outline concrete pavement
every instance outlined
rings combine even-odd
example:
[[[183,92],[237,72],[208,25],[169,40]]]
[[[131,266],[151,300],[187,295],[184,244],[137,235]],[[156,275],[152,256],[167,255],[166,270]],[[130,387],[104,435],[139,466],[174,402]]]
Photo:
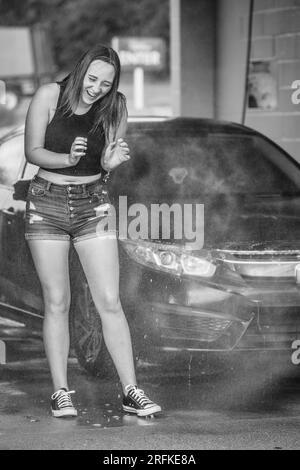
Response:
[[[232,449],[300,449],[300,416],[299,377],[294,373],[283,379],[279,373],[267,377],[262,369],[254,380],[253,373],[247,382],[246,377],[233,370],[231,378],[227,374],[192,374],[185,371],[181,374],[143,370],[139,372],[139,384],[151,397],[162,405],[164,413],[153,419],[145,419],[127,415],[121,411],[121,391],[118,382],[89,376],[78,367],[76,359],[70,359],[69,370],[70,387],[75,389],[74,401],[78,407],[79,417],[69,419],[56,419],[51,417],[49,407],[50,381],[48,369],[45,359],[33,359],[0,366],[0,449],[31,449],[110,450],[167,449],[171,450]]]

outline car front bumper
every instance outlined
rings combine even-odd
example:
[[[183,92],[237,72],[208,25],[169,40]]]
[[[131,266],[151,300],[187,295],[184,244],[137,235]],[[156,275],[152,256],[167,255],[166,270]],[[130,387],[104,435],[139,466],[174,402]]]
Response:
[[[126,288],[128,293],[134,285],[135,293],[131,291],[131,298],[138,301],[130,308],[136,311],[138,323],[142,322],[141,328],[144,346],[153,347],[161,351],[227,351],[237,349],[253,350],[274,349],[290,349],[292,342],[300,337],[300,288],[293,279],[281,281],[274,279],[249,280],[238,285],[231,285],[219,279],[215,282],[196,279],[188,279],[176,278],[166,274],[140,267],[137,272],[132,271]]]

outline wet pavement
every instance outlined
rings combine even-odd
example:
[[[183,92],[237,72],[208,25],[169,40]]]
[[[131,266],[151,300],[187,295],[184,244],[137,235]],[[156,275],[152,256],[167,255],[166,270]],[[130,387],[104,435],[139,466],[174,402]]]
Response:
[[[265,354],[249,353],[203,357],[199,360],[194,357],[180,364],[172,362],[159,364],[139,362],[137,366],[139,386],[163,407],[163,412],[155,418],[139,418],[125,414],[121,411],[121,389],[117,379],[104,379],[89,376],[78,366],[76,358],[71,357],[69,363],[69,388],[76,390],[74,398],[79,414],[77,418],[57,419],[50,417],[49,396],[51,392],[50,378],[40,336],[33,332],[29,335],[22,328],[10,323],[0,325],[0,338],[7,340],[7,363],[0,365],[0,450],[8,449],[133,450],[159,450],[163,449],[190,450],[213,449],[300,449],[300,398],[299,394],[300,376],[300,366],[293,366],[286,355],[282,353]]]

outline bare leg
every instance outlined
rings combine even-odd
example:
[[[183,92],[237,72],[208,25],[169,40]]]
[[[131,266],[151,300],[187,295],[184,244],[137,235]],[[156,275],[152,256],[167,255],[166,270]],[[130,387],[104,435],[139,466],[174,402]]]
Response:
[[[53,382],[54,392],[63,386],[68,389],[67,378],[67,363],[70,342],[69,335],[69,326],[68,317],[70,305],[70,289],[68,255],[70,242],[65,240],[30,240],[29,245],[33,259],[41,284],[43,293],[45,312],[43,327],[44,346],[49,364]]]
[[[121,305],[119,297],[119,264],[117,240],[104,237],[84,240],[77,242],[75,246],[85,273],[90,289],[93,300],[101,318],[104,338],[108,350],[116,367],[123,388],[129,384],[136,384],[136,379],[133,359],[131,339],[128,324]]]

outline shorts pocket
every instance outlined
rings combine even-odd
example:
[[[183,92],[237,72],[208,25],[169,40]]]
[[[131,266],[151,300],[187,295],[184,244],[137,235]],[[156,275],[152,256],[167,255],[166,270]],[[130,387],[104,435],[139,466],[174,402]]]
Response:
[[[45,195],[46,193],[46,188],[45,188],[42,186],[38,185],[35,183],[34,183],[30,185],[29,190],[29,195],[38,196],[40,197]]]
[[[92,202],[96,202],[100,204],[110,203],[107,191],[105,190],[101,187],[98,187],[93,190],[89,191],[89,195],[91,199]]]

